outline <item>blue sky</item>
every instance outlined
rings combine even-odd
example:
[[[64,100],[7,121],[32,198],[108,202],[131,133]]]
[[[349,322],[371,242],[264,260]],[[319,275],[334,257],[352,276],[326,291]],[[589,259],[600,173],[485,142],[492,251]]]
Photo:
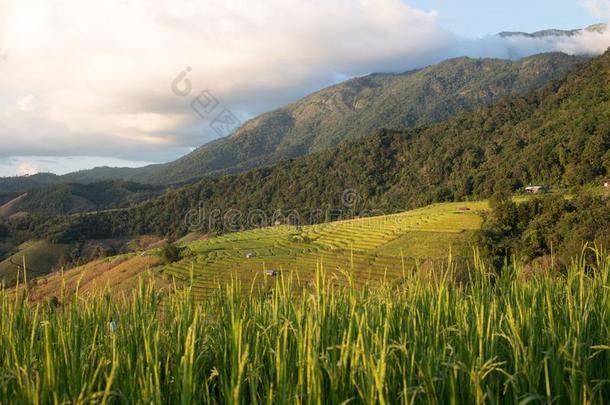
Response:
[[[406,4],[427,10],[436,10],[439,14],[439,22],[441,26],[464,36],[477,37],[502,31],[521,31],[530,32],[550,28],[571,29],[584,27],[601,21],[594,17],[576,0],[476,0],[405,0]]]

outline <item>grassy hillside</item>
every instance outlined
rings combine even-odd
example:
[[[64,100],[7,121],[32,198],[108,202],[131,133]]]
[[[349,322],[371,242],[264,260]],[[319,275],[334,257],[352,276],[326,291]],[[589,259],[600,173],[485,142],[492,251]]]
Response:
[[[19,206],[27,197],[27,193],[23,193],[25,194],[18,195],[4,201],[0,207],[0,216],[9,217],[15,213],[19,212]]]
[[[34,301],[45,301],[53,297],[60,298],[62,289],[66,295],[70,295],[77,287],[81,294],[97,294],[109,287],[115,295],[132,291],[137,288],[139,279],[146,277],[147,272],[160,264],[160,260],[155,256],[142,256],[130,254],[96,260],[84,265],[62,272],[54,272],[30,282],[28,286],[29,298]],[[167,286],[167,279],[162,277],[156,277],[157,287]]]
[[[205,238],[200,235],[190,235],[177,243],[187,249],[186,259],[164,266],[158,257],[158,244],[141,248],[135,253],[100,259],[67,271],[63,274],[53,273],[40,278],[30,285],[30,297],[39,300],[56,296],[63,281],[72,290],[80,280],[80,291],[99,292],[108,285],[127,292],[147,270],[153,270],[158,282],[174,280],[182,285],[190,281],[191,271],[194,277],[194,289],[200,298],[217,289],[218,285],[234,279],[239,280],[246,289],[265,284],[264,269],[277,269],[285,275],[297,275],[302,283],[310,282],[317,267],[322,264],[330,277],[336,277],[346,271],[354,276],[358,285],[378,282],[383,279],[393,280],[416,267],[427,268],[445,261],[450,253],[456,262],[472,255],[473,235],[482,225],[481,214],[489,209],[486,202],[446,203],[386,216],[353,219],[301,227],[282,225]]]
[[[55,244],[45,241],[33,241],[20,246],[19,251],[0,263],[0,283],[10,286],[16,282],[18,268],[23,264],[24,257],[26,264],[27,272],[29,278],[34,278],[42,276],[60,268],[60,262],[62,258],[70,249],[70,245],[60,244]],[[19,278],[23,278],[22,270]]]
[[[343,273],[352,275],[357,285],[395,280],[419,266],[430,267],[433,263],[446,260],[450,251],[455,260],[472,256],[472,233],[480,228],[482,220],[480,214],[488,208],[485,202],[439,204],[402,213],[378,217],[362,218],[302,227],[283,225],[230,234],[192,243],[186,245],[195,256],[162,268],[162,274],[187,283],[193,275],[193,290],[204,295],[218,290],[218,286],[233,280],[239,281],[245,290],[266,284],[264,270],[279,270],[283,277],[292,276],[302,285],[312,282],[317,268],[322,266],[330,278],[338,278]]]

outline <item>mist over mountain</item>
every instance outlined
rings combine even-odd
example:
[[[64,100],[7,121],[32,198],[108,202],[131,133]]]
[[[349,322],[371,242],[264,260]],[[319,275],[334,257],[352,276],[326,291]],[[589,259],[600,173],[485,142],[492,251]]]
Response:
[[[607,31],[608,25],[604,23],[597,24],[581,29],[565,30],[555,29],[550,29],[538,31],[531,33],[512,31],[501,32],[497,35],[503,38],[520,37],[537,38],[537,39],[553,37],[571,37],[586,32],[594,32],[601,33]]]

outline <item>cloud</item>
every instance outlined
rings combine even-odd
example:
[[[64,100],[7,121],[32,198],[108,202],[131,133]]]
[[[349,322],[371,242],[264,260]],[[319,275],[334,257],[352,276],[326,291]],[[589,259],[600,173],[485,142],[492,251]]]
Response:
[[[93,2],[77,0],[0,0],[0,156],[104,156],[137,161],[160,161],[171,160],[220,135],[229,128],[213,128],[210,124],[227,108],[240,121],[295,100],[313,91],[347,78],[376,71],[403,71],[424,66],[456,55],[517,58],[544,51],[562,50],[571,53],[601,53],[610,43],[608,35],[588,33],[575,37],[544,40],[490,37],[470,41],[446,31],[440,26],[435,12],[413,8],[399,0],[256,0],[198,0],[112,0]],[[206,89],[208,107],[195,112],[190,103]],[[601,2],[583,0],[591,10],[604,10]]]
[[[610,20],[610,0],[579,0],[579,3],[587,9],[594,17],[598,18],[605,19],[606,22]]]
[[[43,172],[50,172],[58,174],[64,174],[80,170],[85,167],[97,167],[101,166],[122,167],[140,167],[151,163],[144,161],[136,161],[126,160],[104,157],[93,158],[88,156],[53,157],[37,156],[18,156],[20,157],[0,158],[0,177],[4,177],[30,175]]]
[[[32,175],[40,172],[40,167],[37,163],[33,162],[22,162],[18,164],[17,169],[16,171],[18,176]]]

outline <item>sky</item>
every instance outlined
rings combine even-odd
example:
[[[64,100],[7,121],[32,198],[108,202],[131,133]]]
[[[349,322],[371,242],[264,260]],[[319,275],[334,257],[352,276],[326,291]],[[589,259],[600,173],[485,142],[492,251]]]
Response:
[[[475,38],[504,31],[510,31],[533,32],[549,28],[566,29],[573,29],[585,27],[600,21],[585,7],[585,3],[571,0],[514,0],[510,1],[496,0],[410,0],[405,3],[424,9],[432,9],[437,11],[439,24],[447,29],[469,38]]]
[[[517,58],[545,51],[561,51],[572,54],[600,54],[610,46],[610,33],[587,33],[571,38],[539,40],[524,38],[502,39],[492,34],[502,31],[533,31],[550,28],[572,29],[610,20],[610,0],[514,0],[508,1],[458,0],[229,0],[52,0],[0,0],[0,176],[24,175],[44,171],[60,174],[100,166],[136,166],[173,160],[212,140],[228,135],[243,122],[263,112],[277,108],[336,82],[372,72],[400,72],[459,56]]]

